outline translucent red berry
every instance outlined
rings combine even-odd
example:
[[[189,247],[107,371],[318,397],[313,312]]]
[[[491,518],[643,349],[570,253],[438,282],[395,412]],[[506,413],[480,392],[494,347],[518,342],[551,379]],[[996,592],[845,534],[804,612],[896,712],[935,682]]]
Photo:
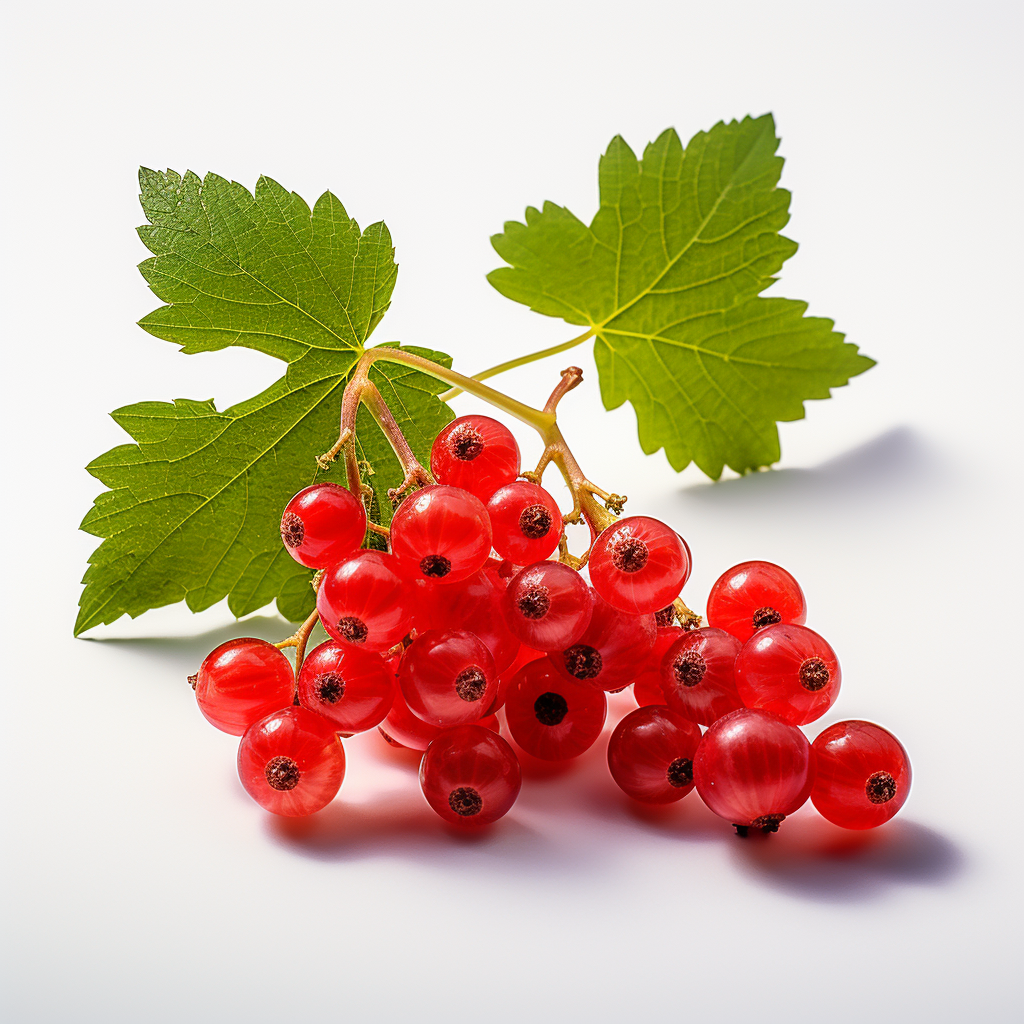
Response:
[[[642,665],[633,680],[633,696],[641,707],[651,705],[663,705],[667,703],[661,686],[661,666],[665,655],[671,647],[685,632],[682,628],[675,626],[657,628],[655,643],[650,655]]]
[[[378,730],[386,741],[393,746],[424,751],[432,740],[442,731],[442,727],[430,725],[411,712],[399,688],[396,694],[392,707],[384,721],[378,726]],[[496,716],[491,714],[474,723],[495,732],[499,731],[500,726]]]
[[[813,756],[807,739],[799,729],[762,712],[750,709],[739,709],[717,720],[703,736],[694,759],[694,780],[699,795],[710,809],[736,826],[741,835],[751,826],[769,832],[776,831],[782,820],[803,805],[809,796],[814,776]]]
[[[410,710],[429,724],[444,727],[476,721],[489,712],[498,691],[498,676],[492,656],[486,646],[471,632],[453,630],[443,631],[431,630],[416,638],[405,652],[399,670],[399,681],[402,693]]]
[[[515,480],[520,471],[520,452],[514,437],[505,425],[488,416],[472,415],[460,417],[449,424],[437,435],[431,450],[430,463],[432,474],[439,483],[460,487],[475,495],[485,503],[498,488]]]
[[[675,531],[656,519],[641,516],[622,519],[603,531],[595,542],[589,560],[590,579],[598,594],[614,607],[633,614],[654,613],[662,609],[676,598],[690,574],[691,564],[689,549]]]
[[[620,721],[612,733],[608,748],[608,764],[613,779],[623,791],[636,800],[658,804],[669,803],[680,799],[693,789],[693,760],[702,734],[696,724],[664,706],[639,707]]]
[[[292,703],[294,683],[293,667],[287,657],[272,644],[257,638],[238,638],[221,644],[205,658],[195,678],[195,689],[198,706],[208,721],[219,729],[230,734],[240,736],[254,723],[268,714]]]
[[[317,596],[317,607],[323,627],[332,638],[367,651],[383,652],[399,643],[409,631],[412,621],[411,587],[399,570],[399,565],[391,554],[363,549],[325,571]]]
[[[891,819],[907,799],[911,783],[911,768],[907,752],[897,738],[880,726],[864,721],[853,720],[838,723],[824,730],[813,743],[817,773],[811,792],[812,803],[826,819],[844,828],[861,830],[876,827]]]
[[[780,622],[802,624],[806,616],[806,604],[802,590],[794,577],[780,566],[764,561],[748,561],[735,566],[723,573],[713,586],[707,604],[708,625],[725,630],[745,642],[757,629]]]
[[[362,502],[347,489],[335,483],[326,482],[309,486],[296,494],[287,505],[281,519],[281,537],[286,549],[299,564],[314,568],[325,568],[359,548],[366,532],[367,518]]]
[[[491,523],[494,549],[507,561],[520,565],[526,565],[543,560],[556,551],[562,532],[562,517],[555,499],[541,486],[527,481],[516,481],[499,488],[486,503]]]
[[[391,544],[393,553],[399,558],[408,577],[435,583],[453,583],[464,579],[481,569],[487,561],[491,548],[491,528],[486,509],[481,501],[468,491],[445,485],[430,485],[412,494],[403,501],[394,514],[391,525]]]
[[[512,736],[522,749],[538,758],[551,761],[566,760],[577,756],[589,748],[601,733],[607,713],[607,699],[602,691],[572,681],[556,671],[546,658],[527,663],[512,681],[506,699],[505,708],[507,725]]]
[[[421,760],[420,781],[425,798],[434,811],[447,823],[461,825],[483,825],[492,823],[507,813],[514,803],[521,787],[521,768],[514,752],[507,742],[493,732],[478,725],[463,725],[443,730],[430,744]]]
[[[579,639],[589,624],[594,606],[594,593],[576,570],[559,562],[546,561],[525,567],[513,577],[504,592],[503,605],[505,619],[512,633],[523,643],[537,650],[552,651],[564,650]]]
[[[820,635],[807,627],[795,624],[780,623],[759,629],[743,646],[736,660],[736,684],[738,695],[746,706],[767,712],[789,723],[799,725],[814,721],[826,712],[838,696],[841,680],[840,668],[834,651]]]
[[[325,806],[337,794],[345,774],[345,754],[333,724],[326,719],[302,707],[289,706],[262,719],[247,730],[239,747],[237,764],[240,779],[248,794],[267,810],[280,815],[299,816],[311,814]]]
[[[315,648],[304,660],[298,676],[298,694],[301,705],[330,720],[338,731],[345,734],[353,734],[372,728],[382,722],[392,706],[397,688],[395,677],[378,653],[360,650],[330,639]]]
[[[661,683],[666,703],[685,717],[702,725],[710,725],[723,716],[745,706],[736,687],[735,664],[743,644],[731,634],[712,626],[683,632],[664,656],[660,668]]]

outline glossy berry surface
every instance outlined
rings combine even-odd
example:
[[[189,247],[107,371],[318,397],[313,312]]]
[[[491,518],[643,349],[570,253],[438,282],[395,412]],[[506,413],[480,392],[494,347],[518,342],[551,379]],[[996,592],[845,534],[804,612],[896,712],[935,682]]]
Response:
[[[657,627],[655,643],[652,651],[635,676],[633,682],[633,694],[639,706],[658,705],[665,705],[666,702],[661,683],[661,665],[665,655],[675,642],[684,635],[684,630],[678,626]]]
[[[675,531],[657,519],[640,516],[623,519],[604,530],[594,543],[589,562],[590,579],[597,593],[615,608],[634,614],[655,613],[671,603],[678,595],[690,574],[691,562],[689,549]]]
[[[679,800],[693,789],[693,760],[701,738],[700,727],[665,706],[638,707],[618,723],[610,738],[607,755],[610,772],[617,785],[631,798],[644,802],[662,804]]]
[[[635,615],[623,612],[606,603],[600,596],[596,596],[592,616],[586,630],[576,642],[563,650],[549,654],[552,663],[567,677],[599,689],[610,691],[630,684],[638,666],[643,666],[653,650],[656,638],[656,626],[653,614]]]
[[[430,485],[408,496],[396,509],[391,525],[391,548],[402,564],[403,570],[409,578],[435,583],[453,583],[464,579],[480,570],[488,559],[492,543],[490,522],[484,504],[469,491],[445,485]]]
[[[444,727],[476,721],[489,712],[498,691],[498,675],[490,651],[473,633],[455,630],[431,630],[416,638],[405,652],[399,670],[399,682],[404,699],[410,710],[430,725]]]
[[[464,725],[443,730],[428,746],[420,765],[420,784],[428,804],[447,823],[459,825],[483,825],[492,823],[506,814],[515,802],[521,788],[521,769],[515,753],[506,741],[491,731],[478,725]]]
[[[806,603],[802,590],[794,577],[782,567],[766,561],[750,561],[736,565],[725,572],[712,587],[707,604],[708,625],[725,630],[744,642],[758,629],[780,622],[802,624],[806,616]]]
[[[241,736],[252,724],[274,711],[291,704],[294,684],[293,670],[288,658],[272,644],[258,638],[238,638],[221,644],[205,658],[196,676],[195,690],[198,707],[209,722],[226,733]]]
[[[607,700],[604,693],[591,687],[574,682],[555,670],[546,658],[527,663],[512,681],[505,702],[506,721],[511,735],[524,750],[538,758],[551,761],[566,760],[579,755],[591,746],[602,732],[607,712]]]
[[[367,517],[362,502],[347,489],[335,483],[326,482],[309,486],[296,494],[287,505],[281,519],[281,537],[286,549],[297,562],[310,568],[324,568],[340,560],[360,547],[366,531]]]
[[[545,559],[555,551],[562,533],[562,517],[555,499],[542,486],[526,481],[516,481],[499,488],[486,503],[491,523],[494,548],[503,559],[518,565],[527,565]]]
[[[386,651],[401,641],[410,629],[412,621],[411,587],[399,570],[399,565],[392,555],[370,550],[361,550],[325,571],[317,597],[317,607],[323,627],[332,638],[361,649],[378,652]]]
[[[428,724],[411,712],[399,688],[396,694],[391,709],[382,723],[377,728],[382,736],[390,745],[420,751],[424,751],[432,740],[442,731],[441,727]],[[496,716],[491,714],[474,723],[495,732],[499,731],[500,726]]]
[[[683,633],[664,655],[660,669],[661,684],[666,703],[674,710],[695,722],[707,726],[729,713],[745,706],[736,687],[735,664],[743,645],[733,635],[713,627],[705,627]]]
[[[911,768],[907,752],[899,741],[886,729],[865,721],[852,720],[838,723],[825,729],[811,745],[815,755],[816,775],[811,793],[811,801],[824,818],[841,827],[860,830],[874,828],[891,819],[908,798],[911,782]]]
[[[741,709],[718,719],[703,736],[694,759],[694,780],[699,796],[712,811],[743,830],[750,827],[776,832],[782,820],[803,805],[809,796],[814,777],[813,755],[807,739],[799,729],[762,712],[750,709]]]
[[[485,503],[498,488],[515,480],[520,471],[520,451],[513,435],[504,424],[488,416],[472,415],[457,418],[438,434],[431,449],[430,466],[434,478],[440,483],[462,488],[472,493]]]
[[[311,814],[327,805],[338,792],[345,773],[345,753],[332,722],[304,708],[291,706],[267,716],[249,728],[240,742],[237,762],[239,777],[248,794],[267,810],[280,815],[299,816]]]
[[[388,668],[380,654],[361,650],[329,639],[314,649],[304,660],[298,676],[298,694],[301,705],[331,721],[339,733],[353,734],[372,728],[382,722],[391,708],[397,688],[395,676]]]
[[[780,623],[759,629],[743,646],[736,660],[736,686],[740,698],[746,706],[767,712],[789,723],[799,725],[813,721],[825,713],[838,697],[841,681],[841,671],[835,654],[830,645],[818,634],[803,625]]]
[[[563,650],[577,642],[589,625],[594,605],[594,593],[577,571],[560,562],[544,561],[523,568],[509,582],[503,597],[504,618],[513,634],[523,643],[536,650],[551,651]]]

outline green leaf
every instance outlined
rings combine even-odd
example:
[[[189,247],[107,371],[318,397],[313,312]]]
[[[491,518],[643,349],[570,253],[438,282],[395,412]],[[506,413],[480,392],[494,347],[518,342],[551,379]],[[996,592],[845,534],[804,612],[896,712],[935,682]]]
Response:
[[[508,222],[491,243],[508,265],[487,276],[497,291],[539,312],[591,329],[605,407],[613,409],[630,400],[635,408],[642,448],[649,454],[663,448],[677,471],[693,461],[709,476],[717,479],[726,465],[741,473],[779,460],[777,422],[802,418],[804,399],[821,399],[875,363],[833,330],[833,321],[805,316],[806,303],[760,296],[797,245],[779,233],[788,221],[789,192],[777,187],[783,164],[771,115],[718,125],[695,136],[684,149],[673,128],[648,145],[640,161],[620,136],[613,139],[599,165],[600,208],[589,227],[565,208],[546,202],[541,210],[527,208],[525,223]]]
[[[143,402],[114,411],[113,417],[134,440],[99,457],[87,469],[107,486],[83,521],[82,529],[104,539],[91,558],[75,632],[184,599],[194,612],[227,598],[231,612],[241,617],[275,600],[283,616],[294,621],[304,618],[314,606],[310,571],[295,563],[280,543],[279,518],[286,501],[300,488],[321,479],[345,480],[341,461],[324,474],[314,461],[338,436],[341,394],[370,334],[388,307],[397,272],[390,236],[383,222],[361,230],[334,196],[326,192],[311,211],[302,199],[264,176],[254,194],[220,177],[142,170],[142,204],[149,222],[139,233],[154,256],[139,267],[154,292],[166,303],[140,322],[146,330],[192,354],[237,345],[257,349],[288,363],[283,377],[257,396],[220,412],[211,401]],[[448,385],[409,367],[378,360],[370,373],[420,459],[426,457],[433,436],[453,415],[436,397]],[[373,465],[372,485],[385,500],[376,502],[385,523],[391,514],[386,489],[400,484],[403,475],[388,443],[365,409],[359,410],[360,457]],[[451,365],[445,354],[412,348],[431,360]]]

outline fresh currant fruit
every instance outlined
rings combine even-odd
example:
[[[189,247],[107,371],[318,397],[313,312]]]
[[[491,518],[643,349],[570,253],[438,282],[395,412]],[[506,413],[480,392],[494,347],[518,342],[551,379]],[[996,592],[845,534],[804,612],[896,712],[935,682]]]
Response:
[[[594,593],[576,570],[559,562],[543,561],[522,569],[510,581],[505,591],[503,603],[504,617],[512,633],[523,643],[536,650],[551,651],[563,650],[577,642],[590,623],[594,602]]]
[[[816,775],[811,792],[811,800],[819,812],[829,821],[844,828],[863,830],[883,824],[895,815],[907,798],[911,783],[911,769],[907,752],[895,736],[880,726],[864,721],[852,720],[838,723],[826,729],[817,737],[812,746],[815,755]]]
[[[502,817],[513,806],[521,787],[521,770],[519,762],[509,744],[498,735],[478,725],[462,725],[443,730],[429,745],[421,761],[420,772],[421,787],[428,804],[447,823],[461,825],[487,825]]]
[[[811,790],[814,776],[814,763],[810,744],[799,729],[757,710],[739,709],[717,720],[703,736],[694,759],[694,781],[700,797],[713,812],[734,824],[742,836],[752,827],[768,832],[776,832],[781,821],[805,803]]]
[[[736,659],[743,645],[731,634],[715,627],[706,627],[683,632],[663,657],[660,669],[661,686],[665,703],[682,716],[707,727],[722,717],[745,706],[737,690],[735,671]]]
[[[806,724],[820,717],[831,707],[839,693],[841,678],[840,668],[834,651],[820,635],[807,627],[795,624],[780,623],[760,628],[743,646],[735,662],[737,693],[746,706],[767,712],[786,722],[797,725]]]
[[[626,685],[632,680],[638,665],[643,665],[653,649],[656,637],[656,628],[653,614],[641,615],[628,614],[611,606],[599,596],[595,596],[594,608],[588,627],[576,642],[563,650],[549,654],[550,659],[557,669],[568,677],[602,690],[611,691]]]
[[[525,565],[546,559],[557,548],[562,532],[562,517],[555,499],[540,485],[524,481],[516,481],[499,488],[486,503],[492,527],[494,549],[508,562]]]
[[[620,721],[612,733],[608,748],[609,769],[615,782],[629,796],[639,801],[657,804],[669,803],[680,799],[693,789],[693,761],[702,734],[698,725],[664,706],[639,707]]]
[[[252,725],[243,736],[238,753],[238,773],[243,786],[252,798],[267,810],[280,815],[299,816],[311,814],[327,805],[337,794],[345,774],[345,754],[333,723],[303,707],[289,706],[266,717]]]
[[[294,677],[292,666],[287,657],[272,644],[257,638],[238,638],[221,644],[205,658],[197,674],[193,679],[198,706],[207,720],[217,728],[232,735],[240,736],[254,723],[274,711],[291,704],[293,699]]]
[[[535,650],[521,644],[518,656],[510,667],[500,674],[497,692],[489,713],[495,713],[505,705],[510,685],[521,668],[533,661],[546,658],[545,652]]]
[[[485,569],[460,582],[443,587],[434,587],[428,584],[419,584],[415,602],[414,623],[418,631],[423,632],[433,629],[457,629],[474,633],[490,649],[498,673],[504,672],[517,657],[521,645],[519,640],[510,630],[501,609],[506,587],[492,571]]]
[[[789,572],[774,563],[763,561],[748,561],[735,566],[723,573],[713,586],[708,599],[707,612],[708,625],[726,630],[744,642],[758,629],[777,623],[803,624],[806,616],[806,602],[799,584]]]
[[[625,518],[606,528],[595,541],[589,560],[590,579],[597,593],[616,609],[634,614],[654,613],[662,609],[676,598],[691,573],[691,561],[689,549],[677,533],[665,524],[655,519],[641,516]]]
[[[379,551],[361,550],[324,572],[317,598],[317,606],[322,626],[332,638],[367,651],[381,652],[389,649],[401,641],[409,631],[412,621],[411,587],[399,570],[399,565],[393,556]]]
[[[525,665],[513,680],[507,695],[505,707],[507,725],[513,738],[524,750],[538,758],[550,761],[566,760],[577,756],[592,746],[602,731],[607,712],[607,699],[602,691],[572,681],[556,671],[546,658]]]
[[[675,626],[657,628],[655,643],[651,653],[633,680],[633,694],[639,706],[657,705],[661,706],[667,704],[661,682],[661,666],[665,655],[675,642],[684,635],[684,629]]]
[[[392,706],[397,688],[396,680],[379,653],[360,650],[329,639],[317,647],[305,658],[298,676],[298,694],[301,705],[331,721],[340,733],[353,734],[372,728],[382,722]]]
[[[281,519],[281,537],[288,552],[302,565],[313,568],[324,568],[337,562],[360,547],[366,531],[367,517],[362,502],[346,488],[334,483],[324,482],[307,487],[296,494],[287,505]]]
[[[437,435],[431,450],[430,463],[432,474],[438,482],[465,489],[485,503],[498,488],[515,480],[520,471],[520,451],[513,435],[503,424],[493,418],[481,415],[462,416],[449,424]]]
[[[399,671],[399,681],[404,699],[412,712],[429,724],[444,727],[477,721],[489,711],[498,691],[498,677],[492,656],[486,646],[472,633],[456,630],[431,630],[416,638],[404,654]]]
[[[468,491],[445,485],[430,485],[408,496],[397,509],[391,523],[391,549],[400,560],[408,577],[435,583],[453,583],[464,579],[480,570],[486,562],[491,549],[491,528],[486,509],[480,500]]]
[[[381,735],[391,746],[424,751],[432,740],[443,730],[439,727],[431,725],[419,718],[410,711],[399,689],[393,704],[386,718],[377,728]],[[492,714],[473,723],[498,733],[500,727],[497,717]]]

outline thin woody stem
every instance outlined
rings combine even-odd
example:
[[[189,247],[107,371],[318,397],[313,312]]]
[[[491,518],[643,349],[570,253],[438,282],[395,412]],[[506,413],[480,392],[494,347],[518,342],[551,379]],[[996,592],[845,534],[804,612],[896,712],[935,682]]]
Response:
[[[295,660],[294,669],[296,680],[303,663],[309,636],[319,620],[318,610],[314,610],[296,632],[289,637],[274,645],[279,649],[283,649],[291,647],[295,647]]]

